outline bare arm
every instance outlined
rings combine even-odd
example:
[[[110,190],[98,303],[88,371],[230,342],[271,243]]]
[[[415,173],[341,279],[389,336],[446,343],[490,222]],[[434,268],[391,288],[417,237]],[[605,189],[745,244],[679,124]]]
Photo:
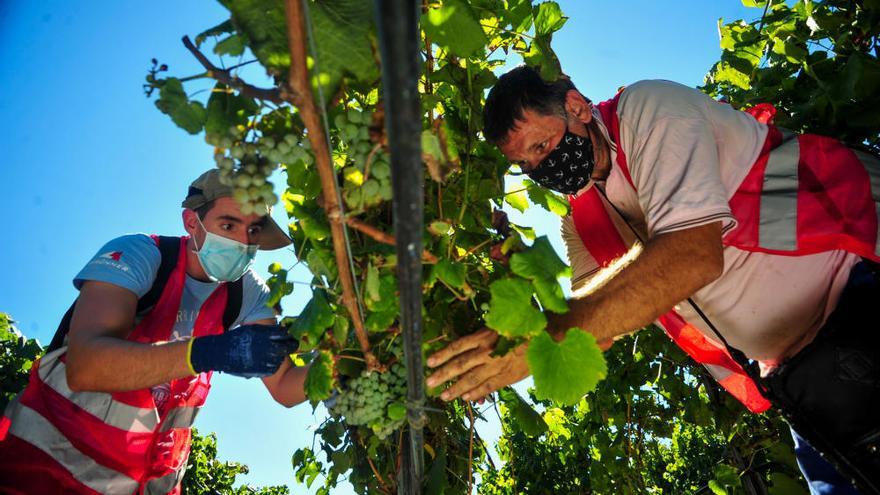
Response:
[[[563,315],[554,315],[550,317],[549,331],[560,338],[569,327],[578,327],[590,332],[600,341],[628,333],[648,325],[671,308],[720,276],[723,269],[723,252],[721,238],[721,221],[660,235],[648,242],[639,256],[604,285],[582,298],[569,301],[570,311]]]
[[[138,297],[129,290],[112,284],[96,281],[88,281],[83,284],[72,319],[68,337],[67,366],[67,380],[72,391],[86,391],[114,392],[135,390],[168,382],[173,379],[190,376],[186,355],[187,342],[166,342],[150,344],[137,343],[125,340],[133,329]]]
[[[661,235],[649,241],[636,259],[592,293],[582,298],[570,301],[570,311],[564,315],[552,315],[547,330],[557,338],[562,338],[567,328],[576,327],[592,333],[600,342],[637,330],[649,324],[672,307],[718,277],[723,269],[723,253],[721,239],[721,222],[705,225]],[[455,341],[429,358],[428,363],[431,367],[441,366],[428,380],[428,386],[435,386],[450,380],[456,380],[455,384],[443,393],[442,398],[447,401],[460,396],[467,400],[474,400],[528,376],[528,367],[525,361],[526,343],[501,357],[491,356],[497,336],[494,331],[484,330]]]
[[[308,367],[296,367],[288,357],[282,364],[278,371],[274,374],[268,377],[263,378],[263,381],[275,401],[286,407],[292,407],[306,400],[304,389],[304,382],[308,371]]]

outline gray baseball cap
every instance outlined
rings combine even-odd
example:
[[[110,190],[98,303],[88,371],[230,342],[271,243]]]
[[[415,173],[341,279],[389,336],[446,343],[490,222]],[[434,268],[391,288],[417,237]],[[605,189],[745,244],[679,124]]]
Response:
[[[219,170],[215,168],[200,175],[190,186],[187,196],[180,205],[184,208],[195,209],[219,198],[233,196],[233,187],[221,183]],[[291,240],[281,227],[273,220],[270,213],[267,222],[260,234],[258,242],[261,250],[273,250],[285,247],[291,244]],[[271,212],[271,207],[267,204],[267,209]]]

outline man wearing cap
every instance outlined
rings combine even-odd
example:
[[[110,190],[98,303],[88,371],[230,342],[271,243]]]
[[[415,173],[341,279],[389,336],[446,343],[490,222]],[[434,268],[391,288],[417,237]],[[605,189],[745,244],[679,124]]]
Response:
[[[0,493],[162,494],[179,493],[190,447],[190,426],[207,395],[213,370],[244,377],[260,377],[275,401],[289,407],[304,401],[303,383],[306,369],[294,367],[288,355],[296,350],[296,343],[276,321],[271,307],[267,306],[268,287],[250,268],[257,249],[279,249],[292,242],[267,214],[243,214],[229,187],[220,182],[218,170],[208,171],[193,182],[183,203],[183,226],[189,236],[174,238],[134,234],[115,238],[102,247],[73,280],[80,293],[44,357],[34,363],[28,386],[8,407],[0,423]]]

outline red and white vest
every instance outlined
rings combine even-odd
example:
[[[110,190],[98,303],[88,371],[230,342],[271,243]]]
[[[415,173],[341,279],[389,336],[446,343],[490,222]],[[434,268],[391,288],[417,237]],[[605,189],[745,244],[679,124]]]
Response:
[[[0,493],[30,494],[71,493],[77,494],[150,495],[178,494],[190,450],[191,426],[209,391],[211,372],[174,380],[170,384],[170,397],[161,410],[157,408],[150,389],[114,393],[70,391],[66,376],[66,345],[34,362],[26,389],[8,406],[0,423]],[[186,238],[181,238],[180,253],[176,265],[156,305],[133,330],[127,340],[143,343],[155,343],[169,340],[178,312],[185,283],[186,265]],[[202,305],[193,328],[193,337],[223,333],[222,319],[227,297],[226,284],[221,284]]]
[[[760,155],[728,203],[738,223],[737,227],[724,235],[722,244],[744,250],[790,256],[799,256],[833,250],[843,250],[880,262],[880,237],[877,232],[880,213],[880,160],[869,154],[851,149],[835,139],[811,134],[795,135],[770,124],[775,111],[770,105],[758,105],[748,112],[769,126],[769,131]],[[678,346],[707,368],[723,387],[752,411],[758,413],[767,410],[770,405],[743,369],[723,347],[708,338],[671,309],[657,320],[660,325]],[[590,255],[604,268],[629,250],[595,187],[578,195],[570,197],[572,219],[579,236]],[[628,170],[625,151],[621,147],[617,106],[621,92],[613,98],[596,106],[617,149],[616,164],[634,191],[635,186]]]

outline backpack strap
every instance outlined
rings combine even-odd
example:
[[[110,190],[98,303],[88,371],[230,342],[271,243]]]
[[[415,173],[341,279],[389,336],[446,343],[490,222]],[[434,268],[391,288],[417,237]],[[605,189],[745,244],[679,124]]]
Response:
[[[243,293],[243,276],[237,280],[233,282],[227,283],[227,302],[222,319],[223,327],[224,331],[228,331],[239,316],[242,307]]]
[[[138,300],[136,314],[141,314],[152,308],[158,301],[175,267],[179,255],[180,243],[180,237],[158,236],[152,236],[160,252],[160,263],[156,277],[149,291]],[[68,309],[64,315],[46,352],[54,351],[62,346],[69,331],[73,313],[78,297]],[[239,308],[241,304],[239,295]]]
[[[181,242],[179,237],[163,236],[158,236],[154,235],[153,238],[159,248],[161,261],[153,284],[148,292],[139,299],[136,312],[141,314],[150,309],[157,303],[177,263]]]

